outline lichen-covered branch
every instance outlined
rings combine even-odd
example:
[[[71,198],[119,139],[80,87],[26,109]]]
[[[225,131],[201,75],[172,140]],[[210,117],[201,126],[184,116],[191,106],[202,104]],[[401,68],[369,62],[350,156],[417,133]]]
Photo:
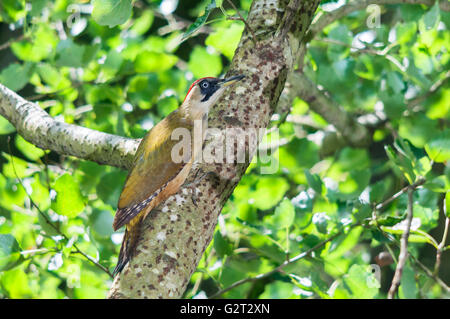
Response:
[[[206,172],[215,171],[194,187],[183,188],[150,214],[143,223],[141,236],[136,255],[115,280],[109,294],[109,298],[177,298],[181,297],[204,251],[210,242],[217,222],[217,217],[249,164],[249,162],[242,164],[199,164],[200,168]],[[209,126],[221,129],[232,127],[244,128],[266,128],[285,83],[288,72],[292,70],[300,41],[309,25],[320,1],[316,0],[291,1],[288,10],[286,1],[278,0],[257,0],[252,3],[247,22],[255,30],[256,46],[251,32],[245,30],[230,67],[229,74],[243,74],[247,76],[244,81],[227,95],[223,96],[209,116]],[[191,182],[196,170],[195,168],[187,182]],[[191,199],[195,195],[195,205]]]
[[[6,87],[0,84],[0,115],[6,118],[16,128],[18,133],[31,143],[45,150],[51,150],[60,154],[74,156],[79,158],[126,169],[130,167],[133,157],[138,145],[139,141],[105,133],[79,126],[57,121],[36,104],[28,101]]]

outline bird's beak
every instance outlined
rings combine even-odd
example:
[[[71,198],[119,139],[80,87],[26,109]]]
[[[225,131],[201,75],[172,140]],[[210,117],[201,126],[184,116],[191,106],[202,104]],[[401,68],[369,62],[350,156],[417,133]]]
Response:
[[[221,87],[225,87],[235,83],[241,80],[246,76],[243,75],[239,75],[224,79],[220,82],[219,82]]]

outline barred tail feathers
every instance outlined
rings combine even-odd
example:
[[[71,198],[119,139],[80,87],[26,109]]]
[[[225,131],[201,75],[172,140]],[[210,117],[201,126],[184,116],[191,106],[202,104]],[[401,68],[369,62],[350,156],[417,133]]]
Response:
[[[131,226],[132,225],[127,225],[121,247],[119,255],[117,264],[113,272],[114,277],[121,272],[126,265],[131,259],[135,254],[140,234],[140,223],[137,223],[137,225]]]

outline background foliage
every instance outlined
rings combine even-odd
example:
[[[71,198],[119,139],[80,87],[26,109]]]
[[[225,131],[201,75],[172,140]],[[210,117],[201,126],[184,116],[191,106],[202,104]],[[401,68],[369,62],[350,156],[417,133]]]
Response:
[[[304,73],[353,116],[376,115],[376,124],[370,127],[373,142],[365,148],[354,148],[344,145],[329,155],[327,149],[329,125],[320,115],[308,110],[308,103],[296,97],[289,114],[309,119],[307,126],[288,120],[271,124],[280,128],[280,147],[271,155],[279,161],[279,169],[274,175],[259,175],[259,162],[251,165],[222,212],[214,237],[192,278],[185,294],[186,298],[211,296],[239,280],[271,271],[287,259],[315,247],[312,254],[260,280],[250,281],[224,293],[223,298],[385,298],[396,264],[384,255],[390,251],[397,257],[399,239],[404,229],[407,195],[403,194],[378,210],[374,209],[404,187],[425,178],[425,184],[414,192],[414,217],[409,249],[413,257],[408,259],[398,295],[403,298],[440,298],[450,296],[423,267],[434,270],[437,248],[441,244],[445,218],[445,196],[450,184],[449,74],[450,16],[437,6],[403,5],[380,6],[380,25],[368,26],[368,11],[359,11],[329,25],[310,42],[304,63]],[[92,1],[4,0],[0,5],[0,82],[29,100],[35,101],[51,115],[67,122],[118,135],[138,138],[180,104],[190,83],[197,77],[224,75],[244,28],[242,21],[227,20],[224,14],[236,14],[226,1],[149,1],[99,0]],[[0,297],[15,298],[104,298],[112,280],[106,271],[114,268],[121,240],[121,232],[113,232],[111,224],[126,172],[39,149],[24,140],[4,118],[0,117]],[[437,272],[444,282],[450,283],[449,246],[444,245],[441,265]],[[243,14],[250,9],[251,0],[236,1]],[[380,283],[369,265],[381,264]],[[329,1],[322,1],[320,12],[333,9]]]

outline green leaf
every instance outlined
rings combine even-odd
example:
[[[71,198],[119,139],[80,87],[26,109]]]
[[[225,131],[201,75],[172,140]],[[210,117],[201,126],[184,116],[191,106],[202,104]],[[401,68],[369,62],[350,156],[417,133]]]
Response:
[[[136,35],[142,35],[146,33],[151,26],[153,22],[154,18],[153,12],[150,10],[145,10],[140,17],[136,19],[132,26],[130,30],[130,32]]]
[[[399,72],[394,71],[392,72],[388,72],[387,75],[387,83],[392,89],[396,94],[399,93],[400,93],[405,89],[405,85],[403,81],[402,77]]]
[[[59,235],[59,232],[53,227],[49,224],[51,221],[51,220],[46,214],[45,218],[40,212],[38,215],[38,220],[39,224],[44,232],[49,236],[54,236]],[[56,227],[58,224],[57,222],[53,222]],[[42,213],[45,214],[45,212]]]
[[[386,153],[391,161],[394,165],[396,167],[401,171],[410,184],[413,184],[416,178],[416,174],[414,172],[413,166],[411,161],[406,157],[399,154],[396,154],[392,148],[388,145],[386,145],[385,148]]]
[[[309,186],[318,194],[322,194],[323,187],[323,183],[319,175],[316,174],[312,174],[309,172],[310,171],[305,169],[304,172]]]
[[[12,43],[11,48],[14,53],[20,60],[27,61],[37,62],[50,57],[54,55],[54,50],[58,43],[59,39],[55,30],[55,29],[50,26],[50,23],[40,23],[33,32],[31,41],[29,40],[24,40]]]
[[[40,179],[39,173],[35,173],[37,174],[34,174],[34,180],[31,184],[32,190],[31,196],[34,202],[39,206],[42,211],[44,211],[50,207],[50,202],[51,204],[49,192],[47,185],[47,182],[42,183]]]
[[[112,235],[113,231],[112,222],[113,224],[113,217],[110,211],[104,210],[97,210],[96,208],[90,218],[92,229],[98,234],[103,237],[108,237]]]
[[[24,139],[19,135],[17,135],[15,141],[16,146],[25,156],[31,160],[35,161],[44,156],[45,152],[41,149],[35,146]]]
[[[310,141],[305,138],[299,139],[300,138],[295,138],[286,145],[280,148],[279,153],[279,157],[280,163],[283,169],[285,169],[292,174],[301,174],[302,178],[301,182],[306,182],[304,175],[303,168],[310,168],[319,161],[318,147],[315,143]]]
[[[430,181],[427,181],[424,185],[424,187],[434,192],[443,193],[447,192],[450,187],[449,183],[446,177],[447,176],[442,175],[435,178]]]
[[[125,23],[131,15],[132,9],[131,0],[93,0],[93,6],[92,17],[98,24],[113,27],[117,25]]]
[[[424,14],[420,22],[424,24],[425,28],[425,30],[429,30],[434,28],[438,25],[440,17],[440,11],[439,2],[436,2],[427,13]]]
[[[176,97],[170,96],[172,97],[168,97],[160,99],[157,104],[158,113],[163,117],[165,117],[171,113],[173,111],[178,108],[179,104],[178,99],[174,98]]]
[[[212,54],[208,53],[206,49],[200,46],[196,46],[192,52],[189,59],[188,65],[191,72],[193,73],[195,78],[199,78],[207,76],[217,76],[221,73],[222,69],[222,64],[220,56],[216,54]]]
[[[2,0],[0,3],[0,20],[3,20],[9,23],[13,23],[26,16],[25,1],[9,0]]]
[[[233,249],[231,243],[225,238],[223,236],[220,231],[216,231],[214,235],[214,243],[213,241],[214,248],[219,257],[223,258],[224,256],[228,256],[232,254]]]
[[[289,199],[285,198],[283,200],[275,209],[274,215],[270,217],[271,226],[275,227],[276,228],[283,228],[290,227],[292,224],[294,220],[295,214],[295,210],[293,205]]]
[[[411,41],[416,34],[417,30],[417,25],[413,20],[412,22],[402,23],[397,24],[396,28],[396,35],[397,41],[399,44],[403,44],[408,42]]]
[[[416,164],[414,168],[416,174],[421,176],[425,176],[431,169],[432,168],[430,159],[426,156],[424,156],[417,161],[414,163]]]
[[[3,157],[8,161],[7,163],[3,165],[3,173],[6,177],[13,178],[23,178],[30,175],[30,173],[27,169],[28,167],[28,163],[22,159],[19,158],[6,153],[3,153]]]
[[[427,153],[431,160],[442,163],[450,160],[450,129],[447,129],[432,139],[425,145],[425,149]]]
[[[264,286],[264,291],[259,297],[259,298],[264,299],[283,299],[290,298],[295,296],[293,292],[295,287],[294,285],[290,283],[277,280],[277,281],[271,283]]]
[[[83,59],[85,52],[85,47],[75,43],[69,38],[59,42],[56,49],[56,56],[55,65],[59,67],[63,66],[74,67],[83,67]]]
[[[428,142],[439,133],[437,126],[438,125],[437,121],[434,121],[422,114],[418,114],[412,117],[401,117],[399,125],[399,136],[410,141],[414,146],[418,148],[422,148]]]
[[[363,227],[355,227],[347,234],[340,235],[336,239],[332,241],[327,254],[323,254],[324,258],[332,263],[337,260],[352,249],[357,245],[363,231]]]
[[[0,271],[5,271],[15,267],[21,263],[24,259],[20,253],[21,249],[15,237],[10,234],[0,234]]]
[[[11,133],[15,131],[15,128],[7,119],[0,115],[0,135],[10,134]]]
[[[97,186],[97,193],[100,199],[101,199],[106,203],[114,207],[116,206],[123,186],[125,181],[126,176],[124,172],[119,171],[115,171],[106,174],[101,177],[100,181]]]
[[[399,223],[405,219],[406,217],[406,215],[404,215],[399,217],[395,216],[382,216],[377,219],[377,223],[378,225],[387,226],[393,226]]]
[[[343,170],[350,171],[354,170],[355,168],[360,169],[364,169],[370,167],[370,161],[369,156],[367,150],[363,149],[359,149],[347,147],[341,150],[339,157],[339,163]]]
[[[350,292],[353,298],[362,299],[370,299],[375,298],[378,292],[380,285],[377,279],[372,271],[372,268],[365,265],[361,265],[353,264],[344,278],[344,281],[347,288]]]
[[[429,207],[425,207],[416,203],[414,203],[413,207],[414,215],[415,219],[416,217],[420,218],[421,222],[421,229],[427,231],[436,226],[437,224],[438,217],[439,213],[438,209],[433,209]]]
[[[199,17],[198,17],[194,23],[190,25],[183,35],[182,40],[185,40],[190,37],[199,29],[204,25],[211,11],[215,8],[216,8],[216,4],[215,0],[211,0],[210,4],[205,8],[205,12]]]
[[[407,264],[404,267],[400,285],[399,290],[399,296],[402,298],[409,299],[413,299],[417,298],[417,285],[415,279],[415,273],[413,269]]]
[[[135,71],[139,73],[158,72],[164,71],[169,69],[173,67],[178,60],[178,56],[168,54],[150,51],[143,51],[137,55],[134,65]]]
[[[108,51],[105,62],[103,66],[103,71],[107,76],[107,78],[111,78],[116,75],[119,71],[121,67],[123,62],[123,58],[121,54],[114,50],[113,50],[109,52]]]
[[[80,213],[82,212],[85,206],[83,196],[81,195],[80,188],[78,184],[72,176],[68,174],[64,174],[56,180],[53,188],[57,192],[56,199],[52,204],[52,208],[56,213],[72,218],[76,217]]]
[[[32,64],[26,63],[22,65],[15,63],[11,64],[0,73],[0,83],[14,91],[19,91],[28,83],[30,75],[30,71]]]
[[[279,177],[267,177],[265,176],[258,179],[256,186],[256,190],[249,194],[249,198],[250,202],[252,202],[254,206],[262,210],[266,210],[271,208],[279,202],[283,197],[285,193],[289,188],[287,181],[283,178]]]
[[[227,57],[231,61],[234,55],[234,53],[239,43],[242,33],[244,29],[244,25],[236,23],[232,23],[229,27],[220,27],[206,38],[205,44],[213,47]]]
[[[353,38],[351,33],[347,26],[343,24],[339,24],[329,32],[328,37],[329,38],[338,42],[341,43],[347,44],[348,46],[339,44],[332,43],[328,45],[327,52],[328,57],[330,61],[338,61],[343,59],[347,57],[350,51],[349,45],[351,46]]]

